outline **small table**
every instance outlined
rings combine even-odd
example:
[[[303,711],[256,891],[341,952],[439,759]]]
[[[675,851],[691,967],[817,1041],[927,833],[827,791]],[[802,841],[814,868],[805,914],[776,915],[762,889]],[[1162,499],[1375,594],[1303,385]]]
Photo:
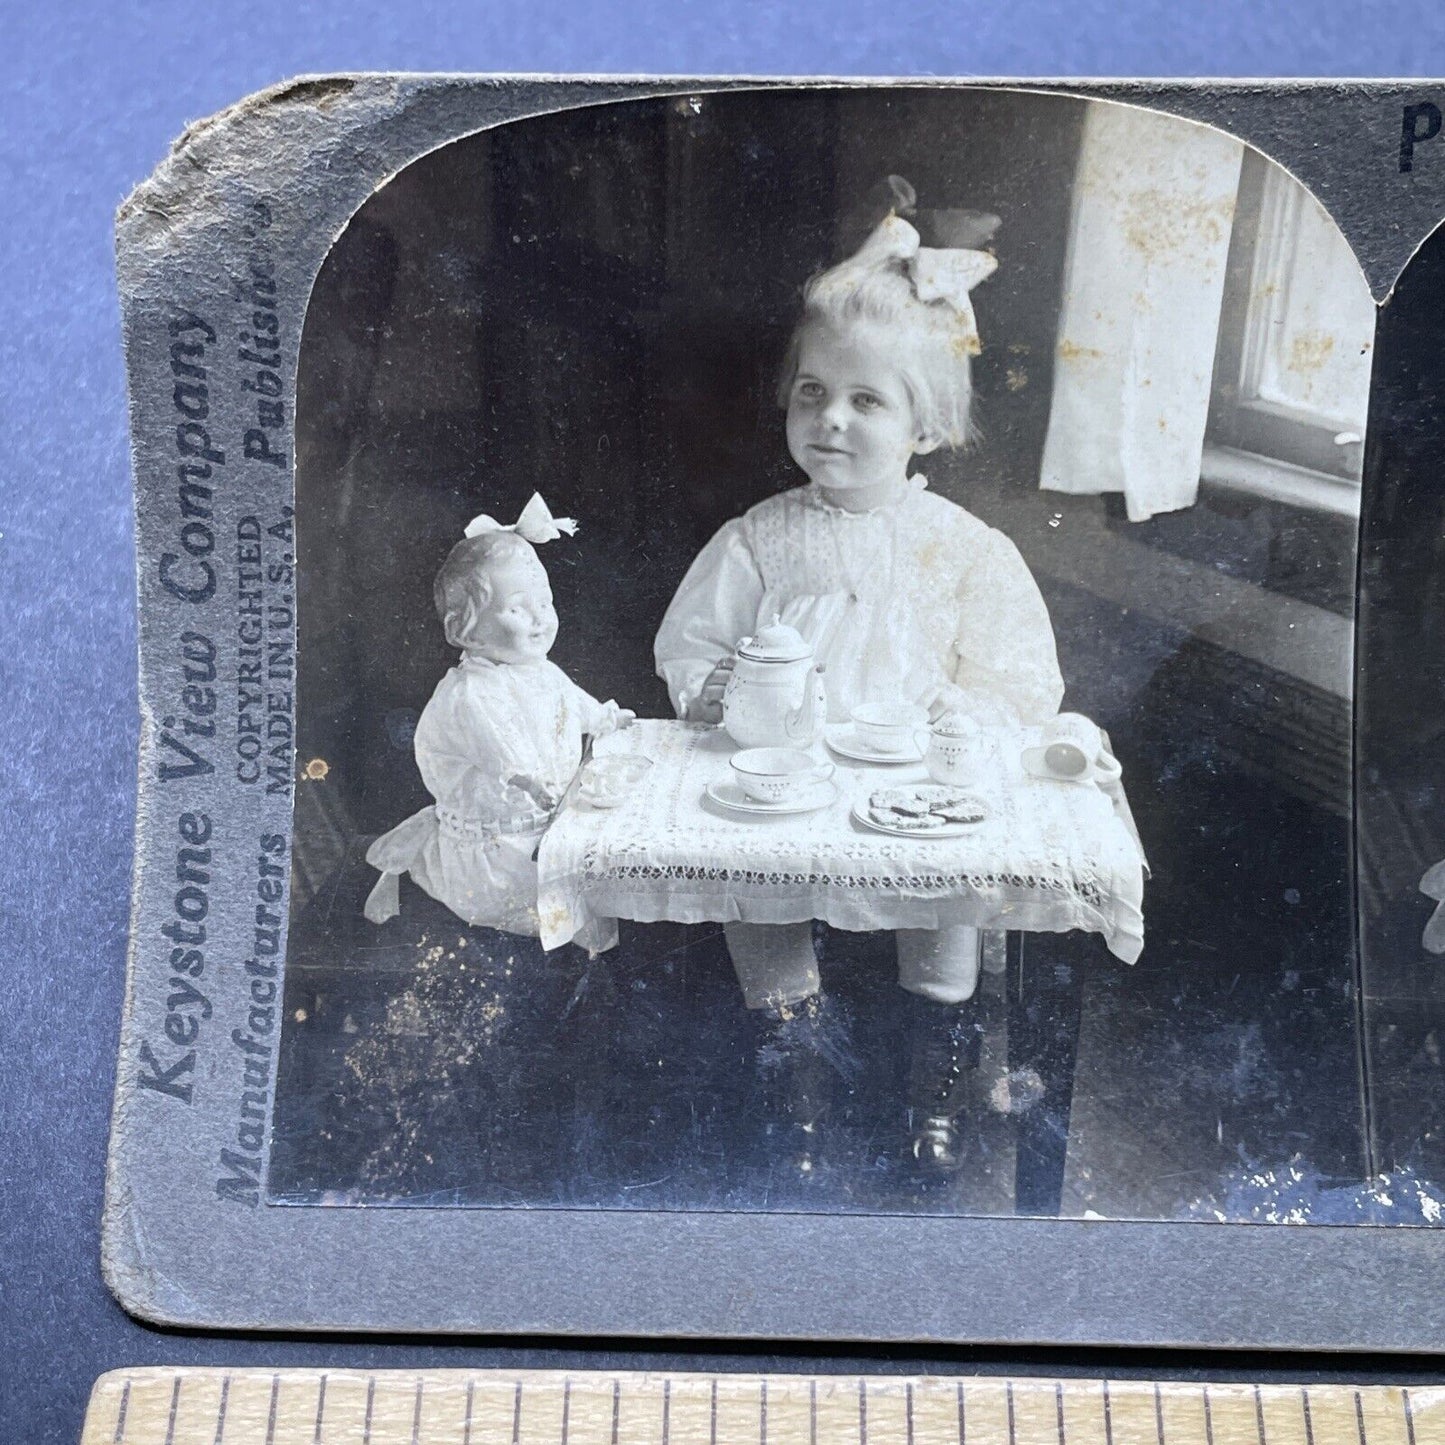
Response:
[[[570,797],[542,841],[538,856],[541,941],[549,950],[576,939],[599,951],[616,939],[611,920],[782,924],[818,919],[845,930],[868,931],[967,925],[983,929],[1054,933],[1078,929],[1101,934],[1115,956],[1132,963],[1143,948],[1143,859],[1122,790],[1031,777],[1018,756],[1029,738],[1017,732],[991,734],[993,761],[969,790],[985,803],[989,816],[964,835],[950,838],[902,837],[873,830],[853,817],[853,804],[879,787],[925,780],[923,765],[872,764],[835,757],[837,798],[815,813],[762,816],[732,812],[705,796],[707,785],[729,781],[733,743],[720,728],[678,721],[640,720],[629,730],[600,740],[596,755],[629,751],[647,756],[654,764],[621,807],[602,810]]]
[[[843,930],[868,931],[964,924],[1008,933],[1009,1068],[1034,1070],[1044,1090],[1036,1107],[1019,1117],[1015,1188],[1017,1212],[1056,1216],[1062,1194],[1082,996],[1080,971],[1024,943],[1026,938],[1078,930],[1100,934],[1116,957],[1132,964],[1142,951],[1144,858],[1122,788],[1039,779],[1025,772],[1019,754],[1034,737],[1016,732],[992,735],[993,761],[969,790],[988,806],[988,818],[962,836],[945,839],[895,836],[872,830],[853,816],[853,804],[879,787],[924,780],[922,764],[872,764],[835,757],[837,799],[813,813],[761,817],[731,812],[704,795],[708,784],[728,781],[734,745],[720,728],[674,721],[640,720],[628,731],[600,740],[596,754],[639,753],[653,762],[634,794],[616,809],[597,810],[570,796],[538,849],[541,941],[549,949],[573,940],[597,953],[615,944],[619,917],[637,921],[794,923],[817,918]]]

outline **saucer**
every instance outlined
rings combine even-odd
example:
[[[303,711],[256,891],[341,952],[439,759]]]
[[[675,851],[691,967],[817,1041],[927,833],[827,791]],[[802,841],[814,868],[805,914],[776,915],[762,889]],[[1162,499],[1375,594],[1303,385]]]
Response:
[[[852,818],[864,827],[880,833],[923,841],[961,837],[975,830],[979,822],[944,822],[928,828],[911,828],[891,825],[878,820],[869,813],[866,799],[859,799],[852,807]]]
[[[923,755],[914,739],[910,738],[904,750],[890,753],[881,752],[871,747],[857,736],[853,723],[829,724],[825,730],[825,740],[829,748],[841,756],[856,760],[887,765],[914,764],[923,761]]]
[[[814,812],[829,805],[838,797],[838,789],[834,780],[828,779],[814,785],[804,796],[792,802],[780,803],[762,803],[748,796],[739,785],[729,780],[714,782],[707,785],[705,791],[707,797],[729,811],[754,815],[788,815]]]

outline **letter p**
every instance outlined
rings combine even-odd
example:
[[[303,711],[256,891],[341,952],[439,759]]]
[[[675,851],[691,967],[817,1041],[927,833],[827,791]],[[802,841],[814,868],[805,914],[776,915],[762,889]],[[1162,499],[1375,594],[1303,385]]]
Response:
[[[1442,126],[1442,113],[1437,106],[1429,102],[1422,102],[1404,106],[1403,113],[1399,159],[1399,172],[1405,173],[1413,170],[1413,152],[1416,144],[1435,138],[1440,133]],[[1419,124],[1424,121],[1424,128]]]

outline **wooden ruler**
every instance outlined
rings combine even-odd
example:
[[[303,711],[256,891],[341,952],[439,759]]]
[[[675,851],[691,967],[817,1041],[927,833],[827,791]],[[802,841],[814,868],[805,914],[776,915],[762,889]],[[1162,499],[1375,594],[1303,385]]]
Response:
[[[795,1375],[524,1372],[239,1370],[153,1368],[109,1373],[96,1382],[81,1445],[1445,1445],[1445,1388],[1249,1385],[1086,1380]]]

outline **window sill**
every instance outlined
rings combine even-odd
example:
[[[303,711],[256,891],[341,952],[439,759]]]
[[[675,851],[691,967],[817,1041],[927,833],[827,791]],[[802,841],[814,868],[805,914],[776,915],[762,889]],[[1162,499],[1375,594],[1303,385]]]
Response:
[[[1358,483],[1229,447],[1206,446],[1201,463],[1201,480],[1215,486],[1286,504],[1358,520],[1360,511],[1361,488]]]

